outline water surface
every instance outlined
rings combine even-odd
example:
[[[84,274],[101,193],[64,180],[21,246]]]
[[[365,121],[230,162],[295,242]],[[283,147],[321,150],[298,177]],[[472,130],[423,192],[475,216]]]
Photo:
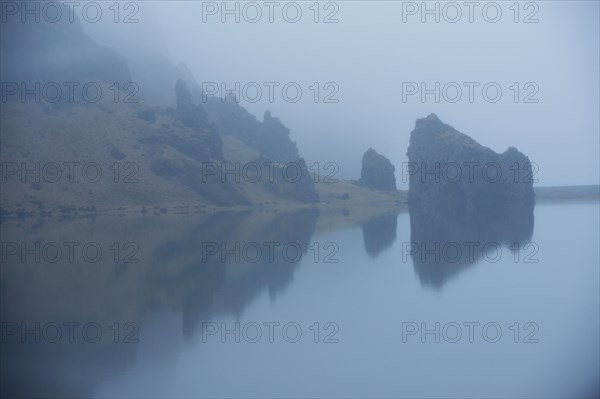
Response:
[[[360,219],[351,210],[335,216],[335,220],[356,220],[348,223],[327,223],[328,215],[311,210],[288,213],[229,213],[209,215],[155,215],[71,220],[36,225],[27,221],[5,221],[2,225],[3,246],[2,289],[2,393],[39,396],[132,397],[518,397],[596,396],[598,392],[599,356],[599,208],[597,203],[537,205],[531,217],[521,215],[498,226],[441,214],[429,221],[412,211],[401,211]],[[34,245],[40,243],[40,262],[32,254],[13,254],[5,242]],[[70,260],[65,252],[55,263],[51,243],[79,242]],[[465,250],[464,242],[479,242],[471,257],[453,252],[457,246]],[[78,249],[91,242],[96,243],[86,259]],[[71,343],[64,323],[77,322]],[[102,257],[95,263],[93,249],[102,249]],[[101,327],[101,336],[93,342],[95,325]],[[62,337],[57,340],[53,323],[60,326]],[[84,335],[81,330],[88,323],[95,323]],[[421,249],[430,250],[422,259]]]

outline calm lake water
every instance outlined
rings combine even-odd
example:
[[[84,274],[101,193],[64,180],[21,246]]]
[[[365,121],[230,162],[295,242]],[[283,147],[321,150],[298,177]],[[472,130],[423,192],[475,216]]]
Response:
[[[450,215],[427,219],[429,213],[399,212],[351,223],[352,211],[331,215],[310,211],[291,213],[242,213],[211,215],[147,215],[143,217],[103,217],[42,223],[6,221],[2,224],[2,394],[31,396],[88,397],[565,397],[598,396],[599,354],[599,203],[536,205],[534,213],[486,226],[485,220],[466,222]]]

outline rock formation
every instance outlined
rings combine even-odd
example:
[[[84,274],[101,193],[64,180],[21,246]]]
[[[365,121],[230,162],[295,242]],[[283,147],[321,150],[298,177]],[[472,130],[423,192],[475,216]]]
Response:
[[[415,129],[411,132],[410,143],[407,154],[409,161],[405,169],[409,176],[409,202],[447,200],[451,199],[467,204],[483,204],[487,205],[516,200],[530,202],[534,200],[532,168],[529,158],[513,147],[509,147],[504,153],[499,154],[488,148],[481,145],[468,136],[443,123],[434,113],[416,121]]]
[[[370,148],[364,154],[362,160],[362,166],[360,183],[368,187],[381,190],[387,190],[391,191],[396,190],[395,168],[389,160],[381,154],[377,153],[374,149]]]
[[[300,157],[296,143],[289,137],[290,131],[277,117],[273,117],[269,111],[265,112],[262,123],[236,101],[231,95],[224,100],[209,95],[203,105],[207,112],[209,121],[215,124],[222,135],[231,135],[259,152],[267,158],[276,162],[296,162]]]

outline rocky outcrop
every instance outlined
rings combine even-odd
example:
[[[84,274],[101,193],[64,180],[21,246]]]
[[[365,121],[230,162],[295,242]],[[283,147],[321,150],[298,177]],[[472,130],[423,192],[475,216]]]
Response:
[[[370,148],[364,154],[362,160],[362,166],[360,183],[366,186],[374,189],[392,191],[396,190],[395,168],[389,160],[381,154],[377,153],[374,149]]]
[[[295,142],[289,137],[290,133],[290,129],[285,126],[278,118],[271,115],[270,111],[266,111],[263,117],[263,121],[259,128],[255,137],[250,142],[251,145],[267,157],[283,162],[296,161],[299,157],[298,149]]]
[[[275,162],[296,162],[300,157],[296,143],[289,137],[290,131],[277,117],[273,117],[269,111],[265,112],[262,123],[259,121],[243,107],[239,104],[233,96],[228,96],[225,100],[212,96],[208,96],[202,104],[207,111],[209,121],[216,125],[222,135],[230,135],[238,139],[259,152],[264,156]]]
[[[231,136],[258,152],[259,157],[252,162],[262,166],[260,184],[271,193],[280,198],[299,201],[305,203],[313,203],[319,200],[313,179],[304,159],[300,157],[296,143],[290,137],[290,130],[278,118],[271,115],[270,111],[265,112],[262,123],[258,120],[236,101],[235,97],[229,95],[225,100],[212,96],[207,96],[202,106],[206,109],[209,122],[217,127],[222,136]],[[192,84],[189,89],[194,93],[194,85]]]
[[[487,206],[508,201],[517,201],[534,202],[532,165],[526,156],[513,147],[509,147],[504,153],[499,154],[488,148],[481,145],[468,136],[443,123],[434,113],[424,118],[416,120],[415,129],[411,132],[410,143],[407,154],[409,161],[405,169],[409,177],[409,202],[422,201],[452,200],[461,203],[473,205],[482,204]]]

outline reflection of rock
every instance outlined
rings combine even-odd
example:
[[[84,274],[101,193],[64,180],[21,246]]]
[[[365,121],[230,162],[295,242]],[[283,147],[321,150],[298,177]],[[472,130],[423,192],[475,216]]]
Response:
[[[362,225],[364,244],[366,252],[373,258],[377,257],[382,252],[393,244],[396,239],[397,221],[397,214],[393,213],[375,217],[367,221]]]
[[[366,186],[376,189],[383,190],[396,190],[395,168],[387,158],[379,154],[371,148],[364,153],[362,160],[362,166],[360,182]]]
[[[409,160],[407,171],[409,175],[409,201],[426,201],[452,197],[458,201],[466,203],[481,202],[500,202],[514,200],[533,201],[534,195],[532,184],[532,167],[528,158],[513,147],[508,148],[503,154],[498,154],[486,147],[482,146],[474,140],[440,121],[436,115],[432,114],[427,117],[416,121],[415,129],[411,132],[410,143],[407,153]]]
[[[445,201],[409,204],[411,231],[411,241],[403,247],[404,254],[411,254],[415,269],[422,283],[440,288],[446,280],[456,274],[467,266],[479,261],[484,256],[488,256],[488,261],[493,261],[497,255],[495,251],[500,247],[502,258],[509,257],[513,259],[513,250],[518,247],[523,253],[523,247],[532,238],[534,224],[533,203],[517,203],[491,204],[487,206],[466,206],[461,203]]]
[[[294,272],[301,258],[308,248],[309,242],[315,227],[318,212],[314,208],[263,219],[265,224],[252,223],[254,230],[250,234],[239,237],[225,236],[219,239],[214,233],[208,234],[202,232],[207,226],[203,225],[196,237],[190,237],[182,248],[192,259],[188,270],[197,277],[188,276],[198,285],[183,302],[184,334],[191,335],[200,322],[218,314],[228,313],[239,316],[250,301],[267,289],[270,297],[274,299],[292,282]],[[235,254],[227,254],[227,250],[235,247],[238,242],[243,253],[245,247],[259,247],[262,255],[254,262],[243,256],[237,261]],[[239,215],[228,213],[219,217],[219,225],[223,226],[222,232],[226,234],[239,228]],[[206,258],[206,251],[201,250],[208,243],[216,243],[219,248],[217,253]],[[205,280],[209,276],[216,278],[209,283]],[[247,257],[254,257],[255,253],[252,249]],[[297,258],[295,250],[297,247],[300,251]],[[247,212],[246,217],[252,217],[252,213]],[[271,252],[266,242],[273,247]],[[250,224],[252,220],[247,220],[244,224]],[[174,242],[165,246],[178,245]],[[225,262],[220,257],[224,254]],[[283,251],[284,246],[289,251]]]
[[[140,325],[140,345],[152,339],[145,334],[144,323],[166,313],[180,315],[183,325],[175,324],[165,326],[169,338],[159,340],[157,351],[164,354],[177,353],[181,344],[178,337],[197,334],[202,322],[225,315],[240,316],[249,303],[266,291],[273,300],[290,286],[301,259],[297,257],[294,248],[298,248],[302,257],[307,250],[319,213],[314,208],[288,213],[231,212],[169,216],[154,216],[118,218],[98,218],[92,222],[82,219],[27,228],[12,219],[0,224],[3,239],[13,242],[26,242],[29,247],[39,240],[41,246],[56,241],[57,235],[67,242],[98,243],[105,252],[98,263],[82,262],[80,252],[75,254],[76,262],[72,262],[64,255],[57,263],[35,262],[33,256],[23,263],[17,255],[10,256],[2,265],[1,313],[3,322],[24,322],[31,327],[35,322],[48,323],[80,322],[80,327],[89,322],[99,323],[104,333],[101,342],[90,344],[80,341],[75,344],[68,343],[65,328],[60,343],[34,342],[32,336],[25,345],[18,342],[18,335],[0,344],[0,378],[11,383],[1,385],[0,397],[24,396],[89,397],[102,385],[129,367],[135,360],[139,344],[114,344],[112,332],[109,327],[117,321],[121,323],[132,322]],[[214,244],[226,250],[239,246],[258,244],[265,252],[256,262],[244,256],[238,261],[235,253],[227,255],[224,263],[219,253],[207,256],[206,244]],[[112,247],[116,242],[121,244],[121,258],[130,255],[139,263],[114,262]],[[274,245],[273,258],[269,257],[266,243]],[[125,243],[135,243],[135,252],[125,248]],[[291,242],[289,252],[284,253],[281,247]]]

